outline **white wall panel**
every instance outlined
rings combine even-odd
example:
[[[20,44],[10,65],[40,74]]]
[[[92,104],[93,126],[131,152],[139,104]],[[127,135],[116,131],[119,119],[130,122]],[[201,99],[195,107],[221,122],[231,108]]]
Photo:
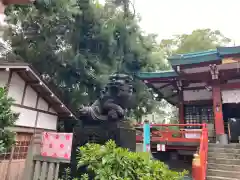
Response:
[[[9,76],[9,71],[0,71],[0,87],[5,87],[7,83]]]
[[[233,83],[240,82],[240,79],[234,79],[233,80],[229,80],[226,82],[230,83]]]
[[[187,87],[197,87],[206,86],[206,83],[192,83]]]
[[[48,103],[42,98],[40,98],[38,102],[37,110],[38,109],[42,109],[40,110],[48,111]]]
[[[222,103],[240,103],[240,90],[238,89],[235,89],[231,90],[224,90],[221,92],[222,96]]]
[[[37,94],[29,85],[26,90],[26,92],[24,100],[24,105],[26,106],[35,108],[37,99]]]
[[[21,126],[34,128],[37,115],[37,111],[24,108],[24,107],[13,106],[11,107],[13,111],[20,114],[19,119],[15,122],[16,126]],[[13,72],[11,80],[9,86],[9,90],[8,95],[14,99],[16,104],[21,104],[24,89],[25,85],[25,82],[17,73]],[[38,115],[37,128],[47,129],[52,130],[56,130],[58,116],[54,115],[47,114],[39,111]],[[26,89],[26,92],[23,104],[25,106],[34,108],[36,104],[37,98],[37,94],[29,85]],[[9,76],[9,71],[0,71],[0,87],[4,87],[7,83]],[[40,97],[37,108],[44,111],[48,111],[48,104],[44,99]],[[50,107],[49,112],[55,113],[57,114],[55,110],[51,108]]]
[[[14,99],[15,99],[15,103],[20,104],[22,100],[23,93],[25,84],[24,80],[15,73],[13,73],[12,76],[10,83],[8,95]]]
[[[19,118],[16,122],[15,124],[18,126],[33,127],[35,126],[35,122],[37,113],[36,111],[29,110],[24,108],[13,106],[12,105],[12,110],[15,112],[20,113]]]
[[[57,113],[52,107],[51,109],[50,107],[49,112],[57,114]]]
[[[212,92],[205,89],[201,89],[203,90],[184,90],[183,93],[184,101],[189,101],[204,100],[208,100],[212,99]]]
[[[47,129],[56,130],[57,122],[58,117],[56,116],[44,113],[39,113],[37,125],[38,129],[39,128]]]

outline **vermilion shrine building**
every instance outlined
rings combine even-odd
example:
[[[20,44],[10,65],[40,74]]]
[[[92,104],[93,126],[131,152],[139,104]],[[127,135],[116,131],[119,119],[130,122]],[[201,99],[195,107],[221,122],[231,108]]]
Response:
[[[238,118],[240,118],[240,46],[237,47],[219,47],[215,50],[179,55],[172,56],[168,59],[171,65],[173,70],[165,72],[143,72],[138,74],[138,77],[142,80],[159,95],[160,98],[163,98],[172,104],[178,106],[179,110],[179,124],[199,124],[206,123],[208,126],[209,136],[209,140],[215,141],[226,144],[228,141],[236,141],[240,135],[240,124]]]

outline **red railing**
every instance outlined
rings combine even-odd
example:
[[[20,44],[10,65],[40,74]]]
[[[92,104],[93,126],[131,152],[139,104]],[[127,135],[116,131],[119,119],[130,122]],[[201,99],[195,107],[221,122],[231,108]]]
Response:
[[[193,180],[205,180],[206,178],[207,166],[208,148],[208,132],[206,124],[204,124],[202,129],[202,133],[200,141],[200,145],[199,152],[196,153],[194,158],[193,160],[192,167],[193,169],[192,174]]]
[[[206,178],[207,163],[208,149],[208,132],[206,124],[152,124],[150,125],[151,129],[151,142],[157,143],[158,142],[164,143],[171,142],[198,142],[200,145],[198,152],[193,156],[195,156],[193,160],[192,167],[192,174],[193,180],[205,180]],[[143,140],[142,128],[143,124],[137,124],[135,129],[138,129],[139,134],[136,135],[136,141],[138,142],[142,142]],[[197,137],[187,137],[192,134],[193,135],[197,135]],[[176,127],[179,129],[172,129],[172,127]],[[186,128],[191,126],[191,129]]]
[[[202,133],[202,130],[203,124],[152,124],[150,125],[151,129],[151,142],[200,142],[200,137]],[[136,140],[137,142],[141,142],[143,141],[142,128],[143,124],[137,124],[136,127],[137,128],[139,133],[136,136]],[[195,135],[195,137],[192,137],[190,138],[191,135]],[[186,127],[191,127],[191,129],[190,129]],[[173,129],[174,127],[178,129]]]

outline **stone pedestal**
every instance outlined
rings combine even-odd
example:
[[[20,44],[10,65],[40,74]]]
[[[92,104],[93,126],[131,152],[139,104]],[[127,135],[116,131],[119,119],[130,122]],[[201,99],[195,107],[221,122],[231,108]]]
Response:
[[[221,134],[223,135],[218,135],[217,140],[217,142],[218,140],[220,144],[224,144],[224,145],[228,144],[228,138],[227,134]]]
[[[129,123],[118,122],[120,123],[115,123],[107,121],[95,121],[87,122],[81,121],[74,129],[73,143],[72,147],[71,162],[71,171],[72,171],[71,175],[72,177],[76,177],[84,173],[85,169],[84,167],[77,170],[77,160],[76,162],[77,151],[79,147],[84,145],[89,142],[93,143],[102,144],[106,143],[110,139],[114,140],[119,147],[127,148],[131,151],[135,151],[136,149],[136,131],[127,124]]]
[[[121,126],[121,125],[117,128],[117,132],[115,141],[117,145],[124,148],[128,148],[131,151],[135,152],[136,150],[136,130],[128,126]]]

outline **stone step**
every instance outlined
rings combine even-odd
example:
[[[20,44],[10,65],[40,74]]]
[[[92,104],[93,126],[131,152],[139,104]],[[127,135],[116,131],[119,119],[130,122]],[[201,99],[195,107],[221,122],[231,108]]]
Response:
[[[234,159],[240,159],[240,152],[239,154],[233,153],[222,153],[208,152],[208,157],[211,158],[211,157],[214,158],[219,158]]]
[[[207,176],[206,180],[240,180],[240,178],[231,178],[227,177],[229,178],[224,177],[214,176]]]
[[[208,169],[207,174],[207,176],[215,176],[229,178],[240,178],[240,172],[232,171],[228,171],[213,169]]]
[[[208,146],[210,148],[233,148],[240,149],[240,143],[234,143],[223,145],[224,144],[219,144],[209,143]]]
[[[215,147],[214,148],[212,147],[208,149],[208,152],[221,153],[229,153],[240,154],[240,149],[231,148],[227,148]]]
[[[240,173],[240,165],[232,165],[222,164],[208,163],[208,169],[216,169],[230,171],[237,171],[238,172],[239,171]]]
[[[238,159],[233,159],[219,158],[214,158],[210,157],[209,159],[208,157],[208,163],[215,163],[220,164],[235,165],[240,165],[240,160]]]

